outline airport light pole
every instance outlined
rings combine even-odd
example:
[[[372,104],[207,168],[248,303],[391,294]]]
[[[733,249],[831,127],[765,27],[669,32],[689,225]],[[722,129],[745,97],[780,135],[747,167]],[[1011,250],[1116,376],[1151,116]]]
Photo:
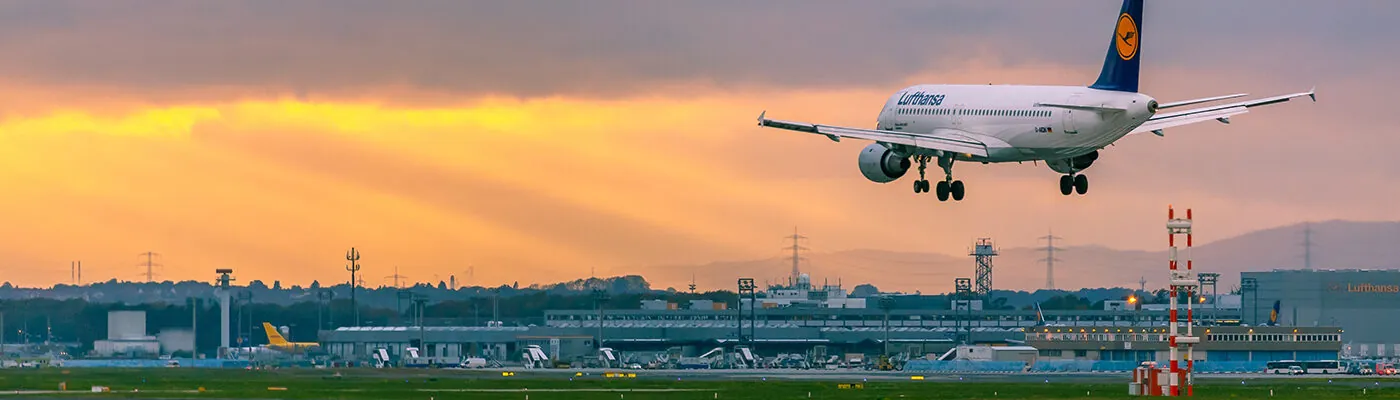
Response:
[[[610,301],[610,295],[605,289],[594,289],[592,294],[598,313],[598,333],[597,335],[595,349],[599,349],[603,347],[604,339],[604,307],[607,302]]]
[[[413,305],[412,300],[416,294],[407,289],[397,289],[396,313],[398,312],[400,318],[408,317],[411,321],[414,317],[414,309],[406,310],[402,307],[405,300],[409,301],[411,308]]]
[[[879,300],[879,306],[882,310],[884,314],[884,337],[883,344],[884,342],[883,354],[887,356],[890,354],[889,347],[889,343],[890,339],[889,334],[889,325],[890,313],[894,306],[894,299],[888,295],[884,295]]]
[[[239,327],[240,344],[242,343],[244,334],[247,334],[246,339],[250,347],[253,344],[252,333],[253,318],[252,313],[252,303],[253,293],[249,290],[244,290],[237,293],[237,300],[241,305],[243,311],[240,314],[240,325],[244,316],[246,316],[248,323],[246,332]]]
[[[426,342],[425,327],[425,317],[424,319],[425,306],[427,299],[426,295],[413,294],[413,296],[411,300],[416,310],[416,320],[419,330],[420,337],[419,340],[420,351],[422,356],[428,356],[428,351],[429,346]],[[436,351],[434,351],[434,356],[436,356]]]
[[[191,358],[197,358],[198,332],[198,317],[199,297],[190,297],[189,301],[191,308],[192,325],[191,328],[192,341]]]
[[[1247,291],[1253,293],[1252,309],[1253,313],[1253,317],[1251,323],[1257,326],[1258,324],[1258,283],[1256,278],[1242,278],[1241,283],[1241,291],[1243,292]]]
[[[743,322],[742,301],[745,295],[749,296],[750,317],[754,319],[750,323],[750,331],[749,340],[753,340],[756,322],[756,313],[757,309],[755,291],[756,287],[753,278],[740,278],[738,281],[738,291],[740,314],[740,320],[738,321],[739,331],[739,339],[740,343],[744,342],[745,337],[743,333]]]
[[[321,303],[318,307],[318,330],[325,329],[334,329],[333,318],[333,310],[329,309],[334,297],[334,291],[330,289],[321,289],[317,295],[318,299]],[[325,316],[324,325],[321,317],[321,313],[324,308]]]
[[[968,311],[967,315],[970,319],[971,312],[970,305],[965,299],[971,294],[972,283],[970,278],[955,278],[955,299],[960,299],[953,302],[955,311],[958,309],[958,301],[964,302],[961,306]],[[956,318],[956,331],[959,342],[965,344],[970,337],[970,321],[968,321],[969,329],[967,340],[963,338],[962,325],[962,318]],[[955,313],[955,317],[960,313]]]

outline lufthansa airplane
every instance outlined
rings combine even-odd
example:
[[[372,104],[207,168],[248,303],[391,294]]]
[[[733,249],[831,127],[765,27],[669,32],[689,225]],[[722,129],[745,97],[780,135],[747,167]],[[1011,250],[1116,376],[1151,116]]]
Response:
[[[919,178],[913,185],[915,193],[935,191],[940,201],[964,199],[964,183],[953,179],[952,170],[955,161],[990,163],[1042,161],[1061,176],[1059,184],[1062,195],[1087,193],[1089,181],[1082,173],[1098,158],[1098,151],[1128,135],[1149,132],[1161,137],[1166,128],[1213,120],[1229,124],[1229,117],[1248,112],[1251,107],[1273,104],[1304,96],[1316,101],[1313,91],[1178,110],[1184,106],[1211,103],[1248,96],[1235,94],[1159,104],[1153,97],[1138,92],[1143,0],[1125,0],[1114,24],[1113,36],[1097,82],[1086,86],[962,85],[916,85],[901,90],[890,97],[879,114],[875,130],[769,119],[762,112],[758,119],[760,126],[820,134],[834,141],[846,138],[875,141],[859,152],[858,167],[866,179],[883,184],[903,177],[916,162]],[[946,176],[933,187],[924,177],[929,161],[936,161]]]

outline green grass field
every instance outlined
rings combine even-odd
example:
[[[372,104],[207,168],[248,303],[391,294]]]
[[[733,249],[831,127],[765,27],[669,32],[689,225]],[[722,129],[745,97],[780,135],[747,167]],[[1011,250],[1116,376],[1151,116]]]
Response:
[[[333,378],[334,370],[223,370],[183,368],[173,369],[53,369],[0,370],[0,396],[243,399],[247,398],[386,399],[571,399],[763,399],[939,399],[948,398],[1015,399],[1086,399],[1127,397],[1127,382],[1118,383],[1069,383],[958,381],[950,382],[941,380],[865,382],[863,388],[838,388],[839,382],[746,379],[722,381],[682,380],[647,376],[644,370],[635,378],[576,377],[571,380],[562,375],[542,376],[524,372],[504,379],[500,373],[430,370],[340,370],[342,376]],[[1400,388],[1374,385],[1375,379],[1337,380],[1330,382],[1324,379],[1252,380],[1242,386],[1237,380],[1208,379],[1195,387],[1198,398],[1266,398],[1273,389],[1274,398],[1307,399],[1356,398],[1364,393],[1367,398],[1400,398]],[[70,391],[60,394],[45,392],[25,394],[25,391],[55,391],[63,381]],[[94,385],[111,387],[111,393],[96,394],[89,391]]]

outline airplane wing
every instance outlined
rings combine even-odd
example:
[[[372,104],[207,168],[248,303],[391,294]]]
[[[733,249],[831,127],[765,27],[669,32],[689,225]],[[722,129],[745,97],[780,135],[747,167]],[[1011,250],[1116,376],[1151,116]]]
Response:
[[[1126,112],[1128,110],[1121,108],[1083,105],[1065,104],[1053,103],[1036,103],[1035,106],[1040,107],[1047,107],[1060,108],[1083,111],[1106,113]]]
[[[987,157],[987,145],[981,141],[964,136],[940,133],[918,134],[905,132],[874,130],[768,119],[765,110],[758,118],[759,126],[776,128],[823,135],[834,141],[838,141],[842,138],[851,138],[906,145],[921,148]]]
[[[1246,113],[1253,107],[1285,102],[1298,97],[1306,96],[1315,101],[1315,88],[1310,91],[1244,101],[1210,106],[1181,111],[1157,114],[1128,134],[1133,134],[1145,132],[1151,132],[1159,136],[1163,136],[1163,130],[1167,128],[1212,120],[1217,120],[1223,123],[1229,123],[1230,116]],[[1208,101],[1214,99],[1237,97],[1239,95],[1231,95],[1191,101],[1196,102]]]

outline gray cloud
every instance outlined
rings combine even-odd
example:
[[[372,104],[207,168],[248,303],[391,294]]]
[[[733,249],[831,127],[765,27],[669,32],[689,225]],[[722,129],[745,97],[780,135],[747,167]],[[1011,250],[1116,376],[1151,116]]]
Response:
[[[1101,60],[1118,2],[920,1],[853,2],[849,1],[532,1],[298,1],[198,2],[130,1],[96,2],[51,0],[0,4],[0,74],[10,80],[47,84],[94,85],[156,89],[246,86],[303,92],[352,92],[389,85],[466,94],[492,93],[531,96],[559,94],[606,96],[649,90],[673,82],[703,83],[728,88],[759,86],[812,87],[889,86],[917,72],[959,66],[975,56],[991,54],[1004,64],[1051,63],[1083,66],[1088,80]],[[1241,69],[1268,68],[1270,73],[1312,77],[1347,74],[1349,68],[1380,68],[1396,55],[1386,50],[1400,29],[1388,22],[1400,19],[1400,4],[1378,1],[1337,4],[1297,0],[1224,2],[1195,0],[1149,2],[1144,24],[1146,68],[1198,67],[1221,64]]]

